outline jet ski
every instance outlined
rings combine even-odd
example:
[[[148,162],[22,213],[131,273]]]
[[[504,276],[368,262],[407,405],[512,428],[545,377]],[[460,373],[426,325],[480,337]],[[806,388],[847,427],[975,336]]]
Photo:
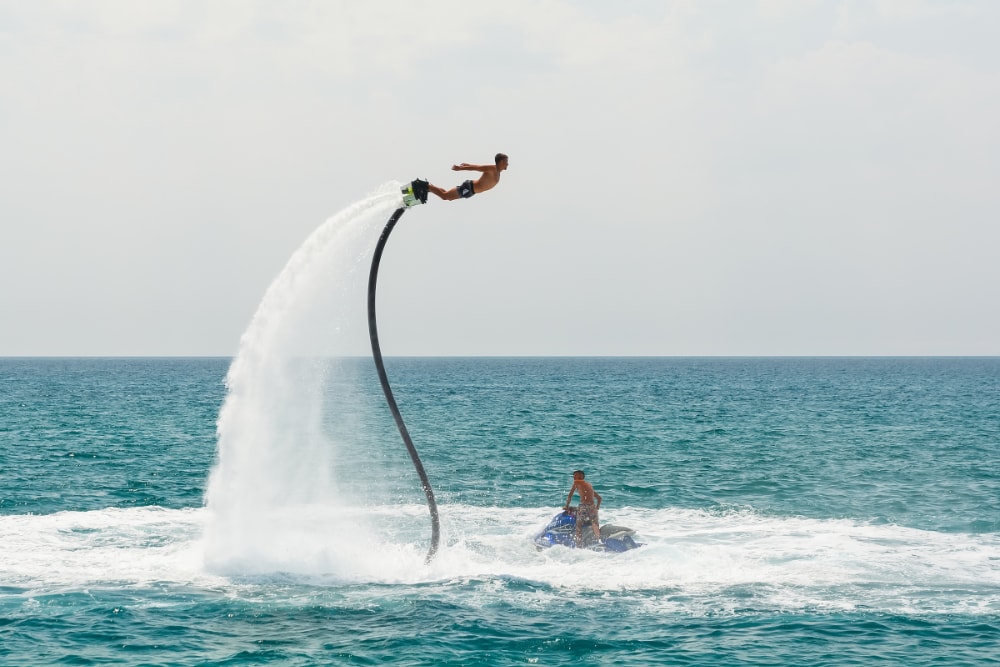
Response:
[[[629,528],[608,524],[600,525],[600,539],[596,538],[589,522],[581,527],[581,544],[576,543],[576,507],[570,507],[555,516],[532,540],[539,550],[558,545],[574,548],[584,548],[596,551],[624,552],[642,546],[633,539],[635,531]]]

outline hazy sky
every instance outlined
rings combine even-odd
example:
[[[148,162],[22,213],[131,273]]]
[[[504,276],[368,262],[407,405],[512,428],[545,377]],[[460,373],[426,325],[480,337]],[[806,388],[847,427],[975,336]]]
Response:
[[[437,202],[408,213],[395,234],[380,277],[380,318],[402,344],[384,354],[487,355],[998,355],[1000,339],[1000,3],[990,0],[538,1],[534,2],[68,1],[23,0],[0,5],[0,355],[232,355],[265,290],[297,247],[323,220],[387,182],[421,176],[450,187],[466,176],[449,171],[454,162],[488,162],[498,150],[510,154],[510,168],[497,189],[464,202]]]

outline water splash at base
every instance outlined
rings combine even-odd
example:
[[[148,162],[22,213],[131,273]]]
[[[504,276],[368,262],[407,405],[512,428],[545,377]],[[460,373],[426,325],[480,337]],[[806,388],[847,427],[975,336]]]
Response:
[[[315,507],[338,507],[340,500],[331,470],[338,446],[324,427],[324,402],[328,401],[330,359],[361,353],[366,349],[364,279],[374,241],[387,214],[401,204],[400,184],[392,182],[324,222],[305,241],[268,288],[245,334],[226,378],[228,392],[218,420],[217,460],[205,491],[208,514],[205,545],[206,560],[210,568],[248,570],[285,569],[317,545],[310,535],[363,529],[335,512],[314,513]]]

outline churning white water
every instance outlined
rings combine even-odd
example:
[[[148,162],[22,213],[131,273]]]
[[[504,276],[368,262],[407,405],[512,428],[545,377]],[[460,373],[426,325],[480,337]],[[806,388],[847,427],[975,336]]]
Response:
[[[330,467],[339,445],[324,427],[323,407],[328,389],[329,359],[355,354],[367,348],[365,282],[375,240],[390,213],[401,205],[399,183],[391,182],[327,220],[304,241],[269,287],[240,343],[239,350],[227,374],[227,395],[218,420],[217,460],[205,491],[208,514],[205,545],[206,560],[212,568],[248,570],[284,569],[309,560],[317,532],[343,532],[349,513],[335,511],[340,502]],[[327,561],[331,553],[312,554]],[[350,526],[356,535],[362,527]]]

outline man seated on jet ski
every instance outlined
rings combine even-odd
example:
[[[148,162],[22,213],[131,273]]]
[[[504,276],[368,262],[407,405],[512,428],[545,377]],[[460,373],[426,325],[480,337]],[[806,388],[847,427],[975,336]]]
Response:
[[[574,493],[579,493],[580,501],[577,511],[575,525],[575,537],[577,545],[581,545],[581,535],[582,526],[587,523],[592,527],[595,539],[600,540],[600,534],[598,513],[602,498],[589,482],[585,481],[585,472],[577,469],[573,474],[574,482],[570,490],[564,509],[569,512]]]

